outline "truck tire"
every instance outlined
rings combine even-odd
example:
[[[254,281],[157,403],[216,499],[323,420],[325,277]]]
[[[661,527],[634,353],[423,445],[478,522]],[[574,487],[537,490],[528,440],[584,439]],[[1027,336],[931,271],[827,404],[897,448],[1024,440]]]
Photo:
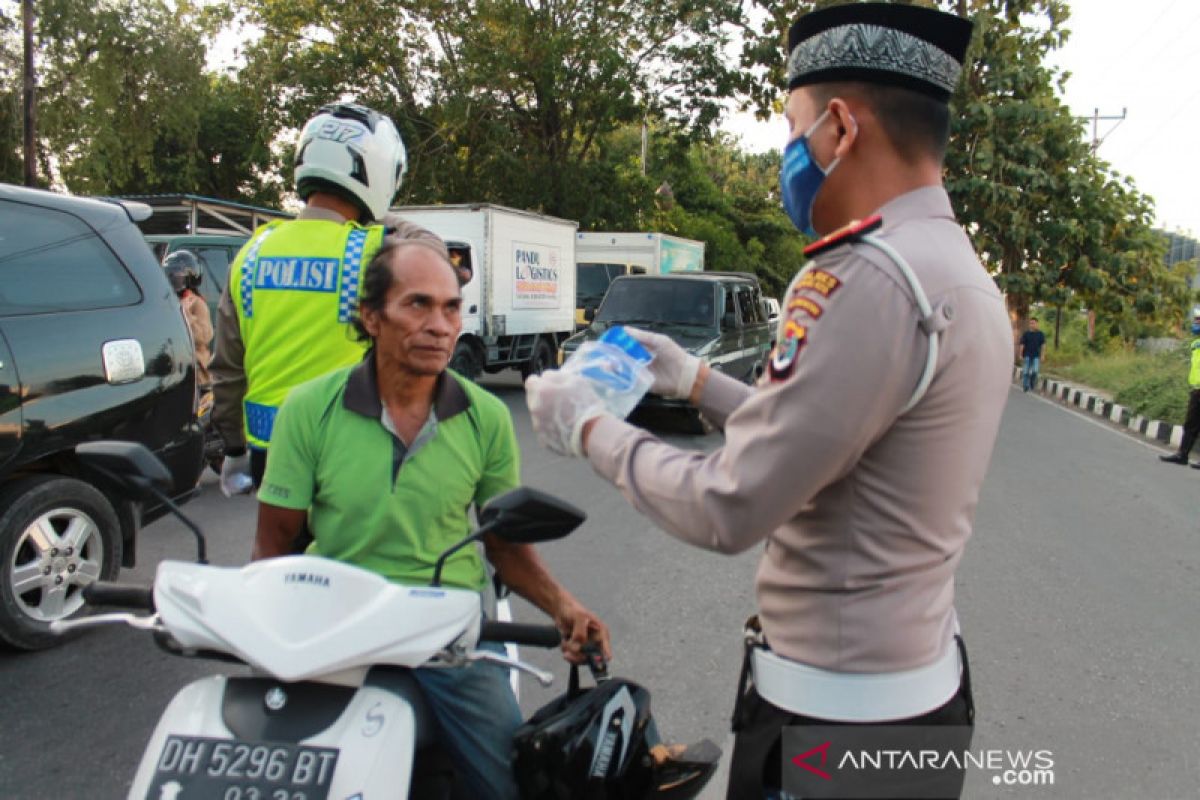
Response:
[[[469,380],[476,381],[483,369],[483,361],[476,347],[466,340],[460,340],[456,345],[449,366],[456,372]]]
[[[546,370],[554,367],[554,353],[549,343],[544,339],[539,339],[533,350],[530,359],[521,366],[522,381],[533,375],[539,375]]]
[[[81,588],[96,580],[113,580],[119,571],[122,543],[119,519],[110,502],[97,489],[79,480],[56,475],[40,475],[16,481],[0,491],[0,639],[19,649],[32,650],[50,647],[68,638],[49,632],[49,623],[87,612]]]

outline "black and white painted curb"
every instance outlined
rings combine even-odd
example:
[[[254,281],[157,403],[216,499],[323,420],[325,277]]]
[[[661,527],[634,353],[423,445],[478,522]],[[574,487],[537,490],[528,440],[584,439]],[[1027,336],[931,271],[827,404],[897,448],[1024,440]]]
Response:
[[[1042,394],[1052,397],[1065,405],[1071,405],[1108,420],[1148,439],[1177,448],[1182,443],[1183,427],[1133,414],[1126,408],[1088,389],[1046,377],[1039,377],[1037,390]],[[1015,381],[1020,386],[1021,368],[1017,366],[1014,371]]]

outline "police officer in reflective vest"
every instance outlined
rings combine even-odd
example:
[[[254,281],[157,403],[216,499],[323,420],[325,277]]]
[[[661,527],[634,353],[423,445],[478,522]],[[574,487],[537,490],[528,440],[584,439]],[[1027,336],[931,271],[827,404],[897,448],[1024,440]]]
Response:
[[[1192,312],[1190,330],[1194,337],[1189,346],[1190,354],[1190,367],[1188,378],[1190,391],[1180,448],[1174,453],[1159,456],[1162,461],[1175,464],[1187,464],[1190,452],[1200,437],[1200,306],[1196,306]],[[1193,468],[1200,469],[1200,460],[1191,464]]]
[[[849,732],[801,749],[787,738],[834,722],[842,731],[878,732],[886,722],[956,733],[950,748],[969,745],[974,713],[967,662],[959,637],[953,587],[1008,394],[1011,334],[1003,299],[957,222],[940,178],[949,129],[949,100],[960,74],[972,27],[968,20],[917,6],[868,3],[826,7],[801,17],[789,31],[787,118],[792,132],[782,157],[781,190],[786,212],[797,228],[817,238],[787,291],[775,348],[759,386],[749,387],[717,372],[664,336],[634,332],[653,354],[654,393],[692,401],[725,435],[724,446],[709,453],[678,449],[606,413],[584,379],[552,371],[525,384],[532,420],[541,440],[557,452],[582,456],[658,527],[694,546],[734,554],[765,542],[756,579],[757,615],[746,628],[747,653],[737,704],[729,797],[827,796],[846,775],[822,746],[845,746]],[[949,785],[907,784],[905,797],[953,796],[962,790],[959,769]],[[822,770],[833,783],[796,788],[789,779],[824,781]]]
[[[216,350],[211,367],[214,380],[214,423],[227,447],[220,483],[225,495],[247,492],[261,481],[275,413],[292,387],[338,368],[354,364],[362,358],[366,347],[354,337],[349,324],[358,300],[360,275],[385,237],[385,226],[371,223],[382,219],[402,182],[407,163],[402,140],[390,118],[357,104],[327,104],[303,127],[295,152],[296,191],[307,204],[295,220],[271,222],[259,228],[235,259],[219,303]],[[429,239],[444,250],[440,238],[417,226],[389,219],[388,235]]]

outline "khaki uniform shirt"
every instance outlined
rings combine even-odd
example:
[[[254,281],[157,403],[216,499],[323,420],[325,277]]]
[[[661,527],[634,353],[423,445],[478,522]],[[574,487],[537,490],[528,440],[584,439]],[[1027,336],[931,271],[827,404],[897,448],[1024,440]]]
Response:
[[[736,554],[766,539],[756,579],[759,613],[770,647],[782,656],[820,668],[849,673],[894,672],[928,664],[944,653],[955,631],[954,572],[962,556],[1009,390],[1012,335],[1002,296],[978,260],[941,187],[925,187],[894,199],[879,210],[885,225],[877,234],[907,259],[933,306],[932,327],[942,328],[935,375],[924,397],[911,411],[901,414],[920,378],[929,348],[912,292],[893,262],[875,247],[862,243],[841,245],[816,257],[793,281],[785,301],[773,366],[755,389],[713,372],[701,393],[701,412],[725,430],[725,446],[711,453],[680,450],[612,417],[603,417],[589,436],[589,458],[597,472],[615,482],[635,507],[672,535],[706,549]]]
[[[211,355],[210,345],[213,338],[213,328],[207,304],[201,296],[189,290],[180,300],[193,340],[196,364],[197,386],[207,388],[212,384],[209,366]]]
[[[211,364],[214,398],[213,423],[229,450],[245,447],[242,403],[246,393],[247,383],[244,365],[245,351],[237,311],[232,298],[230,283],[227,279],[218,304],[216,342]],[[440,237],[422,227],[405,221],[389,212],[382,222],[391,231],[388,235],[405,239],[425,239],[440,247],[444,255],[449,256]],[[331,221],[340,224],[346,221],[342,216],[330,210],[308,206],[298,214],[298,219]],[[238,264],[236,258],[231,270]]]

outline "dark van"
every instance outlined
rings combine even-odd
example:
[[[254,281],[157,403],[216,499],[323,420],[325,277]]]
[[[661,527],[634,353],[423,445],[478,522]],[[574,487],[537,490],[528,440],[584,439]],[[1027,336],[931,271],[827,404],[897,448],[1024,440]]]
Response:
[[[202,469],[202,434],[197,422],[194,356],[189,331],[168,281],[133,220],[151,214],[146,206],[82,198],[0,184],[0,641],[28,650],[55,643],[48,623],[82,611],[81,589],[93,580],[113,580],[120,566],[133,566],[138,527],[162,514],[163,508],[142,508],[117,496],[81,468],[73,454],[76,444],[108,438],[140,442],[155,452],[171,471],[176,501],[191,497]]]

